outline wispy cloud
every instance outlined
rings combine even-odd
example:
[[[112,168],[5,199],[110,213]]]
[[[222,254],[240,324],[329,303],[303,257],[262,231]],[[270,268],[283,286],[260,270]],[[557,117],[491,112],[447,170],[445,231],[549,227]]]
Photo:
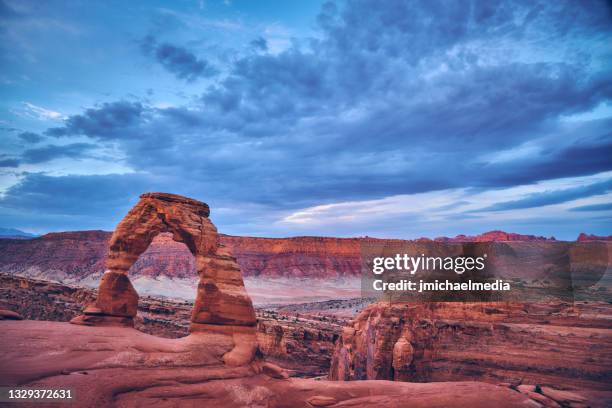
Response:
[[[593,204],[575,207],[571,208],[570,211],[578,211],[583,212],[598,211],[596,212],[603,211],[611,211],[612,213],[612,202],[606,202],[608,203]]]
[[[42,121],[56,121],[64,119],[66,116],[59,112],[36,105],[29,102],[23,102],[19,108],[11,110],[15,115],[27,118],[34,119]]]
[[[513,219],[537,219],[543,216],[563,218],[568,208],[574,211],[611,211],[612,207],[608,204],[602,204],[575,206],[589,201],[588,197],[608,194],[612,188],[612,172],[587,177],[552,180],[534,184],[493,190],[457,189],[442,190],[425,193],[391,196],[384,199],[340,202],[304,208],[287,213],[279,220],[280,224],[290,225],[298,229],[313,230],[324,227],[368,226],[383,225],[391,220],[424,226],[428,223],[455,223],[461,220],[478,219],[485,229],[499,228],[498,222],[504,224]],[[524,197],[519,200],[507,201],[511,197]],[[492,211],[505,213],[496,215],[487,213]],[[581,187],[567,187],[576,185],[581,183]],[[538,211],[533,211],[534,207],[538,207]]]

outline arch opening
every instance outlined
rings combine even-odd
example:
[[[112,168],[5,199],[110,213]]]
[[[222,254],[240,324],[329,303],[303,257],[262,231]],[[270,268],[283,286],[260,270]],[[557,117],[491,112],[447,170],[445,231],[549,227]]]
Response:
[[[171,233],[159,233],[152,241],[148,248],[139,256],[128,272],[128,276],[139,296],[137,315],[134,319],[134,327],[140,331],[157,336],[167,338],[179,338],[188,336],[192,310],[198,282],[194,256],[185,244],[175,241]]]

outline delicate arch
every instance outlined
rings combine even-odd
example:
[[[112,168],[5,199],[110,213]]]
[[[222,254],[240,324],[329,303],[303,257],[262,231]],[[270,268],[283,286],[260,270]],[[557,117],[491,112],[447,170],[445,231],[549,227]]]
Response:
[[[154,237],[161,233],[171,233],[174,240],[184,243],[194,255],[199,278],[199,282],[191,320],[191,331],[197,331],[208,325],[254,326],[257,322],[251,300],[246,292],[240,269],[236,261],[226,248],[220,246],[217,230],[208,217],[210,212],[208,205],[202,202],[178,195],[163,193],[147,193],[140,196],[140,200],[128,213],[118,225],[110,240],[105,272],[101,280],[96,302],[86,308],[83,315],[73,319],[72,323],[91,325],[120,325],[133,326],[133,319],[137,314],[138,296],[127,275],[129,269],[143,252],[147,249]]]

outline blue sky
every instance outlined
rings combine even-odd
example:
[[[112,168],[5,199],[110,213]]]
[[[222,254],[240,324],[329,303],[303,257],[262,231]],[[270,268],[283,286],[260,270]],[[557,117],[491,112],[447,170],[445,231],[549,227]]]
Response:
[[[612,234],[612,13],[605,1],[456,1],[275,1],[105,1],[0,1],[0,226],[36,233],[85,229],[112,229],[143,191],[166,191],[198,198],[212,205],[212,219],[223,233],[264,236],[324,235],[413,238],[423,236],[473,234],[495,229],[574,239],[581,232]]]

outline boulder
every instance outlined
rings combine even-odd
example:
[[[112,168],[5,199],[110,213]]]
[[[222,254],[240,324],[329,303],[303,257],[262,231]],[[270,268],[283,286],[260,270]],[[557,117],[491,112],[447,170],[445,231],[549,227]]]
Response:
[[[15,312],[8,310],[4,309],[0,309],[0,320],[23,320],[23,317],[19,314]]]

